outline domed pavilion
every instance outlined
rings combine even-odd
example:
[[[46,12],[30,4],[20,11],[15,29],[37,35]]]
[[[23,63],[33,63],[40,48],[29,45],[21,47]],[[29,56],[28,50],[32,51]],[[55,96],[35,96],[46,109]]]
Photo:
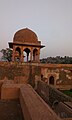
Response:
[[[45,46],[41,45],[41,41],[38,41],[38,38],[36,34],[31,30],[27,28],[23,29],[22,29],[16,32],[13,39],[13,42],[9,42],[9,47],[13,49],[12,60],[13,61],[17,61],[24,62],[26,59],[27,63],[29,61],[33,62],[31,61],[38,62],[39,62],[40,54],[40,49],[44,47]]]

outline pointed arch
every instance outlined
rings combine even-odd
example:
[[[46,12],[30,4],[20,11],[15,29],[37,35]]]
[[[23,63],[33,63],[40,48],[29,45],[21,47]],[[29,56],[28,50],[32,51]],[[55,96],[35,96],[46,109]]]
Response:
[[[15,52],[15,61],[20,61],[21,53],[21,49],[18,47],[16,47]]]
[[[28,62],[30,59],[30,52],[31,52],[29,48],[25,48],[24,51],[24,61]]]
[[[51,76],[49,78],[49,83],[50,85],[54,85],[54,78],[55,77]]]

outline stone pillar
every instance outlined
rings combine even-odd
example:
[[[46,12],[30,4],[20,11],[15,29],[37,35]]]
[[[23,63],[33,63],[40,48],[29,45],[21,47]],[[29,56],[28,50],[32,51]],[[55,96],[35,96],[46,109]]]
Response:
[[[38,51],[37,57],[37,61],[40,62],[40,51]]]
[[[28,63],[29,54],[28,52],[27,55],[27,61]]]
[[[35,55],[33,53],[33,61],[35,61]]]
[[[23,62],[24,62],[23,51],[21,48],[21,56],[20,61]]]
[[[40,53],[38,56],[38,60],[40,63]]]
[[[30,55],[30,61],[32,61],[33,52],[31,50]]]

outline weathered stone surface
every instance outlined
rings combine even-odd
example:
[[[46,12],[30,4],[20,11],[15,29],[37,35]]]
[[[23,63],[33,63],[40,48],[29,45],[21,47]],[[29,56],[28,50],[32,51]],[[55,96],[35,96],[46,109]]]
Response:
[[[72,109],[71,108],[66,105],[68,104],[65,104],[61,102],[59,103],[54,106],[54,110],[58,116],[60,116],[62,118],[72,118]],[[67,102],[66,101],[66,103],[67,103]]]
[[[37,78],[36,76],[39,76],[37,77],[41,78],[41,80],[45,82],[49,85],[50,84],[49,82],[51,75],[54,79],[54,83],[53,86],[58,89],[59,88],[60,90],[60,88],[65,90],[65,89],[67,90],[68,88],[68,90],[72,88],[72,75],[71,68],[72,70],[72,65],[63,65],[55,64],[57,65],[53,64],[47,64],[31,63],[23,63],[9,62],[11,63],[7,62],[0,62],[0,80],[6,80],[4,79],[10,80],[14,80],[15,83],[27,83],[31,84],[34,88],[35,84],[35,82]],[[42,75],[42,79],[41,77]]]
[[[15,99],[13,100],[0,100],[0,120],[24,120],[21,108],[20,104],[19,99]]]
[[[42,98],[48,103],[52,106],[54,101],[58,100],[56,101],[61,102],[66,102],[64,101],[68,102],[68,101],[72,102],[72,98],[64,94],[58,90],[51,86],[49,86],[45,83],[41,81],[38,81],[37,87],[37,91]]]
[[[1,90],[1,99],[15,99],[19,98],[19,91],[20,87],[24,84],[12,84],[8,83],[10,84],[7,83],[6,85],[6,83],[2,85]]]
[[[51,109],[40,97],[33,89],[30,85],[28,85],[24,84],[24,86],[20,88],[20,101],[21,105],[25,120],[59,120],[61,119],[56,116],[56,115]]]
[[[23,29],[22,29],[16,32],[14,36],[13,42],[18,43],[23,43],[21,44],[28,43],[32,43],[30,44],[34,43],[34,44],[38,42],[38,38],[36,34],[31,30],[27,28]]]

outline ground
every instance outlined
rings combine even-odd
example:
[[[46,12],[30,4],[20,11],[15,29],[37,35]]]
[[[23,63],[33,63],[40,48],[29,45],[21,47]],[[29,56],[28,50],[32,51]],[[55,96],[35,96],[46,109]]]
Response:
[[[19,101],[20,100],[0,100],[0,120],[24,120],[21,108]]]

